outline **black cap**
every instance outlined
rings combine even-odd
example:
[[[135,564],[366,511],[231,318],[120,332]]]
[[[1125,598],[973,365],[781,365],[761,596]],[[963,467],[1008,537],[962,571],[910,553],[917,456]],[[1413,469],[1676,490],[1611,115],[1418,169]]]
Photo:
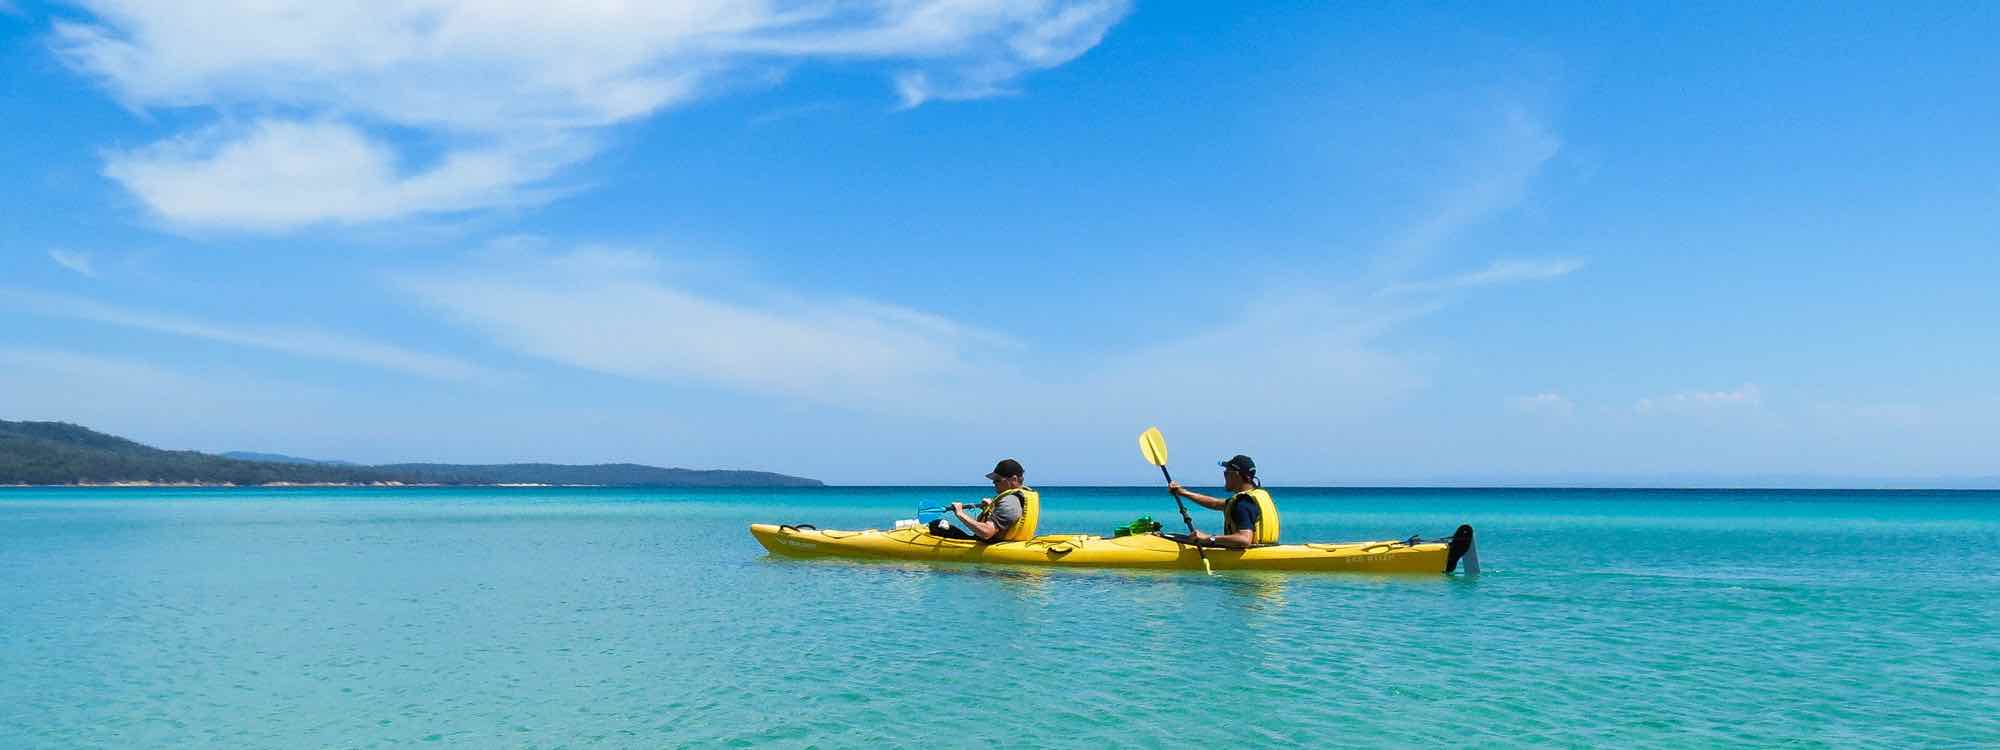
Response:
[[[1254,462],[1251,458],[1245,455],[1239,454],[1226,461],[1218,462],[1218,466],[1235,471],[1246,476],[1254,475],[1256,470]]]
[[[1020,477],[1024,475],[1024,470],[1020,463],[1010,458],[999,461],[991,472],[985,476],[990,480],[1011,477]]]

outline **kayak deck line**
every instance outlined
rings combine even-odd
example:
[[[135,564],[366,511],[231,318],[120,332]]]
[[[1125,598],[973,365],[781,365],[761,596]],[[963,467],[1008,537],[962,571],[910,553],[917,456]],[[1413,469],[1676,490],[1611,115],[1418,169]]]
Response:
[[[750,533],[770,554],[801,558],[832,557],[1089,568],[1203,569],[1203,552],[1214,569],[1366,572],[1373,573],[1451,573],[1464,558],[1467,573],[1477,573],[1471,526],[1461,526],[1449,541],[1417,539],[1267,545],[1245,548],[1197,546],[1168,537],[1150,534],[1112,537],[1078,533],[1042,535],[1023,541],[988,544],[935,536],[919,526],[888,530],[821,530],[809,524],[751,524]]]

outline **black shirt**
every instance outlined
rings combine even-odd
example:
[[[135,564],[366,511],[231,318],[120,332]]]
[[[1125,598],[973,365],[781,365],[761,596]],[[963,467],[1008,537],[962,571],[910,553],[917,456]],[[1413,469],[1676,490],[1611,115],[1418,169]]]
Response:
[[[1261,513],[1258,503],[1252,498],[1246,497],[1240,500],[1233,501],[1227,509],[1231,525],[1237,530],[1254,529],[1260,517]]]

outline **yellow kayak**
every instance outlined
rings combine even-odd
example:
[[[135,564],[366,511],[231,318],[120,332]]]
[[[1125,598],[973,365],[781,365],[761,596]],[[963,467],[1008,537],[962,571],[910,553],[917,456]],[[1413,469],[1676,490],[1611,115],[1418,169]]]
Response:
[[[1196,546],[1153,534],[1113,537],[1079,534],[1042,535],[1025,541],[986,544],[934,536],[921,527],[852,531],[822,530],[809,525],[751,524],[750,533],[772,554],[790,557],[836,557],[1094,568],[1203,569]],[[1450,541],[1397,540],[1269,545],[1246,549],[1204,548],[1209,562],[1215,570],[1335,571],[1379,573],[1450,573],[1472,547],[1472,528],[1463,525]],[[1476,573],[1476,556],[1466,560],[1466,573]]]

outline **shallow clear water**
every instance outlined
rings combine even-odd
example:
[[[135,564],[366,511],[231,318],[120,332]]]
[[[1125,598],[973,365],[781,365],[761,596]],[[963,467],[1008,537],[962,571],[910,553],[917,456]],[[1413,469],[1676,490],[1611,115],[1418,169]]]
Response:
[[[838,488],[794,491],[0,489],[0,747],[381,746],[435,742],[465,746],[1185,746],[1191,742],[1380,745],[1392,741],[1581,746],[1998,746],[2000,732],[2000,493],[1277,490],[1288,540],[1442,536],[1463,521],[1479,527],[1482,577],[1087,572],[769,559],[744,530],[751,521],[811,522],[828,527],[883,527],[925,500],[978,497],[976,490]],[[1050,489],[1045,493],[1044,530],[1106,530],[1144,512],[1172,525],[1174,508],[1158,489]]]

